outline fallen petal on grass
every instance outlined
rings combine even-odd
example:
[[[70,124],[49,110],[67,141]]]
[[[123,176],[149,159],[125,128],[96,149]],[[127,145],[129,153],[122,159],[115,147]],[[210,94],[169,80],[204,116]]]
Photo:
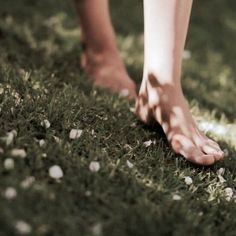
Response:
[[[229,187],[225,188],[225,190],[226,200],[229,201],[232,199],[234,192],[233,194],[233,189]]]
[[[182,199],[182,197],[180,195],[176,194],[174,194],[172,198],[174,201],[178,201]]]
[[[148,147],[154,142],[151,140],[147,140],[149,141],[146,141],[142,144],[146,147]]]
[[[15,227],[17,231],[20,235],[26,235],[31,233],[32,231],[32,227],[27,223],[24,221],[20,220],[16,222]]]
[[[129,90],[127,89],[122,89],[119,94],[120,97],[128,97],[129,95]]]
[[[134,166],[135,165],[128,160],[126,162],[127,165],[131,170]]]
[[[17,197],[17,193],[16,189],[12,187],[9,187],[5,190],[4,194],[5,198],[9,200],[12,200],[16,198]]]
[[[8,158],[4,160],[4,167],[6,170],[10,170],[14,169],[14,165],[15,167],[14,163],[14,159],[10,158]]]
[[[100,168],[100,163],[97,161],[92,161],[89,166],[90,171],[93,172],[98,172]]]
[[[73,129],[70,131],[69,138],[72,139],[77,139],[81,137],[83,131],[80,129]]]
[[[40,139],[42,140],[39,140],[39,146],[41,147],[45,146],[46,143],[44,139]]]
[[[15,130],[11,130],[13,131],[7,132],[6,136],[1,139],[4,140],[7,146],[8,146],[13,143],[15,137],[16,139],[17,135],[17,131]]]
[[[63,177],[63,172],[60,166],[56,165],[53,166],[49,168],[49,176],[54,179],[59,179]]]
[[[188,176],[187,175],[184,179],[184,180],[186,184],[187,185],[191,185],[193,182],[192,178]]]
[[[23,149],[12,149],[11,154],[11,156],[16,157],[25,158],[27,155],[26,151]]]
[[[226,181],[223,176],[219,175],[218,176],[219,182],[221,183],[225,183]]]
[[[51,126],[50,122],[46,119],[45,119],[41,122],[41,126],[42,126],[47,129]]]
[[[217,175],[224,175],[225,171],[225,168],[221,168],[217,170]]]
[[[34,182],[35,181],[35,177],[31,176],[30,176],[26,178],[20,183],[21,188],[26,189],[30,188]]]

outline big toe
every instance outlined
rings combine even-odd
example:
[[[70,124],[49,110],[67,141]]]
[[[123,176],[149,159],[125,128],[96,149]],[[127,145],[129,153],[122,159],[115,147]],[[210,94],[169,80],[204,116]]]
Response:
[[[209,154],[205,154],[199,147],[195,146],[193,142],[189,139],[184,136],[180,135],[179,135],[173,140],[172,140],[171,144],[174,151],[181,154],[183,156],[189,161],[196,164],[203,165],[208,166],[206,165],[211,165],[215,163],[215,159],[214,155]]]

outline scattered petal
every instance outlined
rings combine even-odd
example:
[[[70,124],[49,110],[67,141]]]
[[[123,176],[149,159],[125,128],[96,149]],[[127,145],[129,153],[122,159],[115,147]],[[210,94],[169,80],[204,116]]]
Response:
[[[32,232],[32,228],[29,224],[24,221],[20,220],[21,221],[17,221],[15,225],[15,227],[19,234],[23,235],[30,234]]]
[[[48,154],[44,153],[43,152],[42,157],[46,158],[48,156],[46,155]]]
[[[176,194],[174,194],[172,198],[173,200],[178,201],[182,199],[182,197],[180,195]]]
[[[217,175],[224,175],[225,171],[225,168],[219,168],[221,169],[217,170]]]
[[[146,141],[142,144],[146,147],[148,147],[154,142],[151,140],[147,140],[149,141]]]
[[[4,167],[6,170],[10,170],[14,169],[14,160],[11,158],[6,158],[4,161]]]
[[[228,187],[226,188],[225,189],[225,193],[227,202],[228,201],[230,201],[233,196],[234,193],[233,192],[232,188]]]
[[[4,89],[2,88],[0,88],[0,95],[4,93]]]
[[[53,136],[54,139],[56,143],[60,144],[61,143],[61,139],[59,137],[55,136]]]
[[[130,111],[133,113],[135,113],[135,107],[130,107]]]
[[[5,191],[4,195],[6,199],[11,200],[15,199],[17,195],[17,190],[16,192],[15,188],[11,187],[8,187]]]
[[[13,157],[17,157],[24,158],[27,156],[26,151],[23,149],[12,149],[11,154]]]
[[[119,94],[121,98],[122,97],[128,97],[129,95],[129,90],[127,89],[122,89]]]
[[[17,131],[15,130],[13,130],[9,132],[5,135],[7,136],[2,138],[5,142],[7,146],[11,144],[16,136],[17,136]]]
[[[187,60],[191,58],[192,54],[191,56],[191,51],[187,50],[184,50],[183,55],[183,59]]]
[[[92,235],[97,236],[103,235],[102,234],[102,224],[100,223],[95,223],[97,224],[93,225],[91,231],[92,229]]]
[[[69,138],[72,139],[77,139],[81,137],[79,136],[81,136],[83,131],[80,129],[73,129],[70,131]]]
[[[56,165],[53,166],[49,168],[49,173],[50,177],[55,179],[59,179],[63,177],[63,172],[60,166]]]
[[[85,192],[85,196],[90,197],[92,194],[92,192],[88,190]]]
[[[132,164],[128,159],[126,162],[126,163],[128,167],[132,169],[134,166],[133,162]]]
[[[31,176],[28,177],[22,181],[20,185],[22,187],[20,188],[26,189],[30,188],[34,182],[35,181],[35,177]]]
[[[47,129],[51,126],[50,122],[46,119],[41,122],[41,126],[42,126]]]
[[[97,161],[92,161],[89,166],[90,171],[93,172],[98,172],[100,168],[100,163]]]
[[[0,147],[0,154],[3,154],[4,152],[3,148]]]
[[[42,147],[46,144],[45,140],[44,139],[40,139],[42,140],[39,140],[39,146]]]
[[[7,146],[11,144],[13,142],[14,138],[14,134],[10,132],[8,132],[6,136],[6,137],[5,141],[6,139],[6,144]]]
[[[225,183],[227,181],[224,179],[225,178],[220,175],[218,175],[219,181],[221,183]]]
[[[184,180],[186,184],[187,185],[191,185],[193,182],[192,178],[188,176],[187,175],[184,179]]]

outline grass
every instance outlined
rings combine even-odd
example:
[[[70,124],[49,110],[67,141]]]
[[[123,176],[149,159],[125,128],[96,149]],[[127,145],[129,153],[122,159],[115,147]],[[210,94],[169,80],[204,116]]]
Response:
[[[231,135],[217,135],[214,129],[208,134],[218,141],[228,153],[228,157],[222,162],[208,168],[191,165],[170,150],[159,127],[148,127],[139,122],[129,111],[130,105],[116,95],[111,95],[103,91],[92,89],[86,77],[79,67],[80,48],[78,27],[72,5],[69,1],[55,0],[32,1],[28,0],[16,1],[11,0],[0,3],[0,148],[0,236],[24,234],[20,221],[27,223],[25,233],[32,235],[85,235],[89,236],[162,235],[235,235],[236,225],[236,199],[235,195],[228,199],[224,189],[231,187],[234,193],[236,189],[235,132],[231,131],[235,126],[236,65],[235,56],[236,18],[235,14],[236,4],[234,0],[209,2],[198,0],[194,5],[188,43],[186,48],[191,52],[191,58],[184,61],[183,82],[185,93],[190,102],[193,113],[200,121],[220,124],[224,127],[230,123]],[[142,22],[142,1],[111,1],[112,18],[117,32],[117,39],[123,58],[132,77],[139,83],[141,78],[143,51]],[[65,175],[58,181],[49,177],[49,168],[54,165],[59,165]],[[79,140],[69,140],[69,133],[72,128],[84,130]],[[27,154],[26,158],[12,157],[11,151],[16,148],[24,149]],[[5,136],[12,130],[17,130],[17,137],[7,145]],[[89,170],[90,161],[98,161],[101,167],[99,171],[94,173]],[[220,167],[225,169],[224,177],[226,182],[220,181],[217,171]],[[14,169],[6,169],[6,161],[10,157],[14,162]],[[193,184],[185,185],[184,176],[190,176],[193,180]],[[47,129],[40,124],[46,118],[52,125]],[[34,176],[35,181],[27,185],[24,180],[30,176]],[[146,148],[143,143],[151,139],[155,143]],[[9,197],[6,190],[13,187],[13,194]],[[181,197],[180,201],[173,200],[174,194]],[[133,164],[133,168],[128,168],[127,159]],[[45,140],[45,145],[39,146],[40,139]],[[127,9],[131,9],[127,17]]]

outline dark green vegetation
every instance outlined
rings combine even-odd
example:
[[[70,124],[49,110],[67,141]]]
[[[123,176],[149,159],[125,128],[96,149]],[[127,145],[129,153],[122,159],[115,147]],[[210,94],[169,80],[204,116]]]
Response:
[[[226,200],[225,187],[236,189],[236,151],[224,137],[215,137],[229,154],[226,160],[209,168],[192,166],[179,156],[172,153],[158,127],[151,128],[143,125],[129,112],[129,104],[125,101],[102,91],[92,90],[85,76],[79,67],[80,50],[78,29],[75,14],[69,1],[57,0],[28,1],[1,0],[0,5],[0,137],[5,137],[8,131],[16,130],[18,134],[12,143],[7,146],[3,138],[0,142],[1,152],[0,160],[0,236],[17,235],[16,225],[18,221],[27,222],[31,227],[31,235],[96,235],[115,236],[190,235],[235,235],[236,227],[236,199],[233,195],[230,201]],[[236,49],[235,45],[236,33],[236,2],[232,0],[225,1],[219,0],[209,1],[197,0],[194,7],[187,49],[191,51],[192,57],[184,62],[183,84],[194,114],[202,119],[223,124],[234,123],[236,86]],[[117,31],[118,42],[130,73],[139,84],[142,72],[142,1],[132,0],[114,1],[111,4],[114,23]],[[15,147],[26,150],[27,158],[13,157],[16,166],[11,170],[6,170],[3,163],[7,158],[11,158],[11,152]],[[52,165],[59,165],[65,174],[59,182],[50,178],[48,171]],[[69,133],[72,128],[83,129],[82,136],[77,140],[70,141]],[[101,166],[99,172],[93,173],[89,170],[90,161],[98,160]],[[35,176],[35,182],[27,188],[22,188],[22,181],[29,176]],[[17,196],[11,200],[5,196],[7,187],[13,187],[17,192]],[[221,167],[225,168],[224,183],[217,178],[217,170]],[[52,125],[47,130],[40,125],[43,119],[48,119]],[[189,186],[184,183],[184,176],[192,176],[193,184]],[[150,139],[157,143],[146,148],[142,143]],[[172,200],[175,193],[183,198],[178,201]],[[40,148],[38,140],[44,139],[46,144]],[[135,165],[131,170],[127,165],[127,159]],[[54,136],[60,138],[61,142],[56,142]]]

